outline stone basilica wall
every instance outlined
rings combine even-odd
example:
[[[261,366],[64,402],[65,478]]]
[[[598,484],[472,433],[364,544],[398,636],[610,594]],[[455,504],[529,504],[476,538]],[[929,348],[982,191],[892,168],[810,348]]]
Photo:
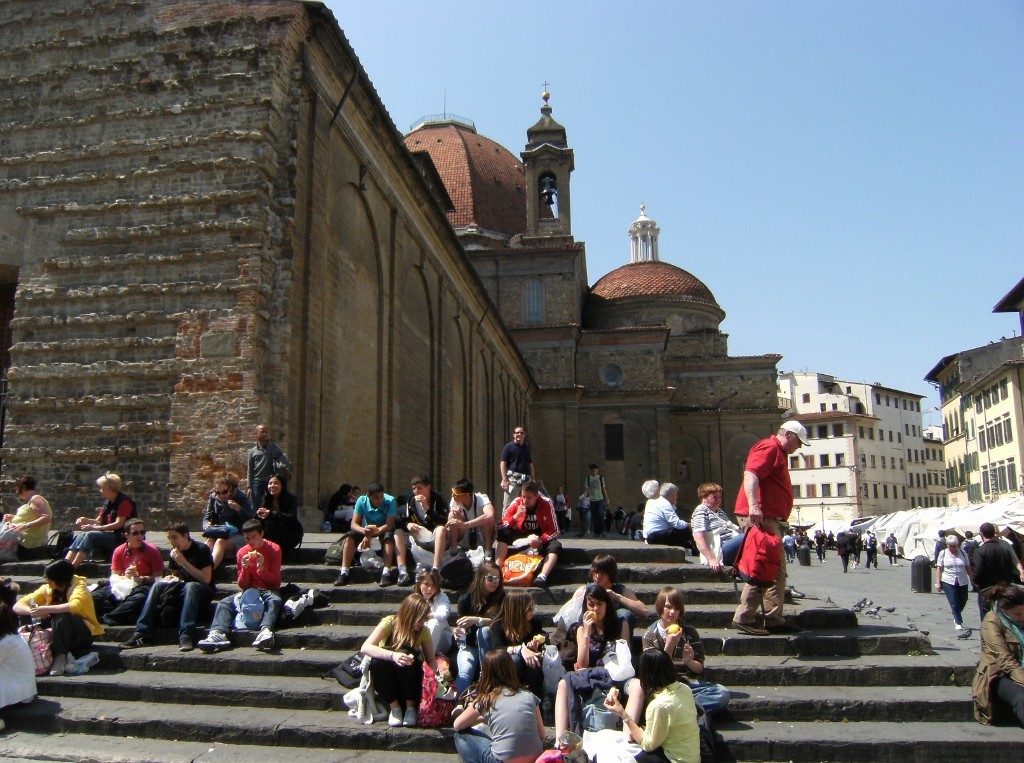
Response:
[[[530,379],[501,322],[489,310],[482,288],[336,23],[321,7],[294,2],[199,3],[126,0],[89,3],[7,0],[0,13],[0,270],[17,275],[2,476],[32,472],[59,513],[99,503],[93,481],[104,470],[118,471],[146,514],[197,517],[213,477],[227,468],[242,473],[254,425],[264,421],[298,466],[292,485],[305,505],[314,505],[344,480],[361,483],[382,477],[397,494],[414,472],[430,471],[439,485],[466,475],[481,481],[494,479],[494,459],[511,423],[528,414]]]

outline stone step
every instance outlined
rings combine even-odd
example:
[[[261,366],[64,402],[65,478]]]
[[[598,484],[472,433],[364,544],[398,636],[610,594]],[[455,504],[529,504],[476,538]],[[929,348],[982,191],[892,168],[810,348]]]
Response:
[[[729,759],[743,761],[775,761],[814,762],[827,761],[897,763],[982,759],[988,763],[1019,763],[1021,756],[1021,728],[983,726],[975,722],[879,722],[843,723],[840,728],[831,728],[829,724],[810,722],[771,722],[722,722],[718,728],[728,746]]]
[[[962,687],[971,685],[978,660],[972,655],[921,654],[874,654],[857,657],[809,657],[767,656],[754,658],[740,655],[720,655],[708,660],[705,678],[733,688],[742,686],[805,687],[873,687],[906,686]]]
[[[453,729],[390,728],[383,721],[365,727],[341,711],[246,707],[235,703],[220,707],[212,713],[207,705],[187,706],[175,705],[162,708],[143,702],[70,697],[40,697],[31,704],[4,708],[4,718],[13,728],[40,733],[75,733],[181,741],[217,740],[223,743],[269,747],[285,747],[361,749],[435,753],[442,751],[454,754]],[[193,686],[196,693],[206,690],[205,684],[198,682]]]
[[[783,687],[762,685],[754,687],[730,687],[731,697],[729,706],[723,718],[735,721],[824,722],[844,723],[855,722],[973,722],[973,703],[969,687],[938,688],[934,686],[914,686],[828,687],[815,686]]]
[[[56,678],[40,678],[37,683],[40,696],[62,698],[116,697],[125,702],[143,702],[157,704],[195,704],[290,709],[346,711],[342,698],[346,691],[336,680],[288,675],[266,675],[248,672],[237,674],[219,674],[215,681],[204,680],[194,673],[146,671],[144,681],[135,681],[136,673],[105,671],[101,667],[81,676]],[[202,691],[196,691],[197,681],[201,681]]]
[[[11,763],[37,763],[41,761],[87,761],[91,763],[121,763],[141,761],[148,763],[279,763],[284,760],[300,760],[306,763],[421,763],[453,763],[453,754],[442,752],[405,752],[362,747],[355,749],[292,747],[264,747],[241,744],[225,744],[219,741],[180,741],[165,739],[126,738],[82,733],[36,733],[28,731],[13,731],[10,727],[0,739],[0,758]]]

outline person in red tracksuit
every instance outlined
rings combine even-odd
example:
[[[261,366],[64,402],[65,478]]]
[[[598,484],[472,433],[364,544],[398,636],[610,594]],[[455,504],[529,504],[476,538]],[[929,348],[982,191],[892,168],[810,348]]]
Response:
[[[533,584],[540,587],[545,585],[549,576],[557,563],[561,548],[560,542],[554,539],[560,534],[551,501],[540,494],[540,484],[535,481],[531,481],[522,486],[521,495],[510,503],[503,515],[497,529],[497,562],[501,567],[506,559],[509,545],[517,540],[533,536],[538,537],[531,545],[534,551],[544,557],[540,573],[534,579]]]

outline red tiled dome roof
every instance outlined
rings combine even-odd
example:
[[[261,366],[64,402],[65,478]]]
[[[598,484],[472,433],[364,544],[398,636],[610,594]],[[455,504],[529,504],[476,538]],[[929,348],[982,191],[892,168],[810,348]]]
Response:
[[[672,264],[663,262],[642,262],[627,264],[603,276],[591,289],[591,296],[606,300],[612,300],[638,296],[650,297],[655,296],[685,297],[692,301],[706,303],[718,307],[715,297],[705,284],[688,272]]]
[[[411,151],[426,151],[432,160],[455,207],[447,216],[455,229],[476,225],[487,231],[493,231],[512,236],[526,231],[526,180],[522,163],[509,151],[492,140],[476,133],[472,127],[455,122],[431,122],[419,127],[404,137],[406,147]]]

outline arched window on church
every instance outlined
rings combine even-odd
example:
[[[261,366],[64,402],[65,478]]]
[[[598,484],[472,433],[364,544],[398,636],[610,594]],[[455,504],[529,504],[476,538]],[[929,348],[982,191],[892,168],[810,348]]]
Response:
[[[524,281],[523,288],[523,314],[525,323],[542,323],[544,319],[544,304],[543,285],[541,279],[537,278],[529,278]]]

